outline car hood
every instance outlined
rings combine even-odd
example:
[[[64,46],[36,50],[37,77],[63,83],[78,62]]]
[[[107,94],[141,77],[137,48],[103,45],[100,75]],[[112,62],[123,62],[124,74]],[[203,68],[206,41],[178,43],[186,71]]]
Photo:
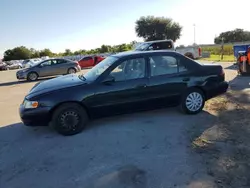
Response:
[[[18,71],[16,72],[19,73],[23,73],[30,70],[30,68],[24,68]]]
[[[35,85],[30,91],[26,97],[29,98],[42,94],[56,90],[65,88],[80,85],[87,84],[87,82],[82,80],[78,77],[78,75],[73,74],[71,75],[59,76],[59,77],[52,79],[40,82]]]

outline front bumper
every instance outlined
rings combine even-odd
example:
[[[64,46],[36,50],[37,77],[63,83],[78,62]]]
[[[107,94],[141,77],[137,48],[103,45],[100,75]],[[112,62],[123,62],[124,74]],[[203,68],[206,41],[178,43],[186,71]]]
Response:
[[[222,94],[226,93],[229,86],[228,82],[224,81],[222,82],[221,82],[215,85],[205,88],[206,92],[206,96],[207,100]]]
[[[26,74],[22,73],[18,73],[17,71],[16,76],[16,78],[19,79],[26,79]]]
[[[24,105],[20,105],[19,109],[19,113],[22,123],[28,126],[44,126],[48,125],[51,119],[50,113],[49,113],[51,109],[50,107],[39,107],[35,109],[26,109],[22,106]]]

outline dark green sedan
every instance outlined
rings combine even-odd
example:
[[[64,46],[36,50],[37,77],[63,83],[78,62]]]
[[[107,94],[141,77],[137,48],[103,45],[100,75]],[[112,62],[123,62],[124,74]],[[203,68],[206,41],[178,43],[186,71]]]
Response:
[[[96,118],[117,114],[128,113],[144,110],[150,110],[170,106],[179,106],[184,113],[191,114],[196,114],[202,111],[206,100],[226,92],[228,88],[228,84],[225,80],[225,75],[222,66],[214,64],[202,64],[192,60],[174,51],[150,51],[148,52],[135,51],[116,54],[108,57],[93,68],[83,75],[68,75],[41,82],[35,85],[28,94],[20,106],[20,115],[24,124],[30,126],[45,125],[52,124],[58,132],[64,135],[71,135],[76,134],[82,131],[89,120]]]

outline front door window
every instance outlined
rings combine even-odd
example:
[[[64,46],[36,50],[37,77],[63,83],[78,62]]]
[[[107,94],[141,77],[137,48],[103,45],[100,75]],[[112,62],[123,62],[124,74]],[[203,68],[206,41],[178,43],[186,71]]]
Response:
[[[136,58],[134,59],[127,60],[121,63],[121,64],[111,71],[109,76],[110,76],[114,77],[116,82],[121,81],[125,81],[135,79],[145,78],[145,71],[146,63],[144,58]]]

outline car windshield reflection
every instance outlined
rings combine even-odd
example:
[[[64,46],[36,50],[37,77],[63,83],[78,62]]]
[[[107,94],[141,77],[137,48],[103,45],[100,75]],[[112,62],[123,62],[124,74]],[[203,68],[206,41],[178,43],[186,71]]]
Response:
[[[84,73],[84,77],[88,80],[92,81],[96,80],[99,76],[113,64],[118,58],[113,56],[110,56],[108,57],[95,66],[85,74]]]
[[[151,44],[152,43],[143,43],[139,45],[135,48],[135,51],[143,51],[147,49]]]

